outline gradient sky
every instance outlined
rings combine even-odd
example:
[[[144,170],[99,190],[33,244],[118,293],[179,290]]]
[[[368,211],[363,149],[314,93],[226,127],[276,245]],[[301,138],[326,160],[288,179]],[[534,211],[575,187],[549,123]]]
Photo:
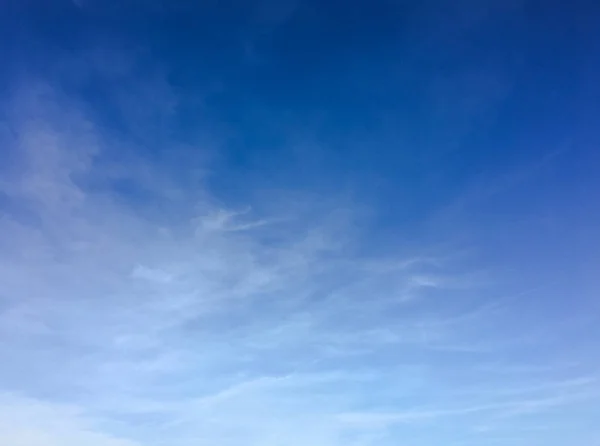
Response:
[[[9,446],[600,446],[600,39],[600,4],[591,1],[457,0],[223,0],[5,0],[0,3],[0,445]]]

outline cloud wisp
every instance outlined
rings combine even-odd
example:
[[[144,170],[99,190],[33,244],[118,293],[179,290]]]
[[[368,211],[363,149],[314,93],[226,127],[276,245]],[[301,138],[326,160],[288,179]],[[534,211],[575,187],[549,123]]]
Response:
[[[221,201],[199,177],[192,188],[145,157],[122,158],[111,148],[135,144],[105,133],[84,110],[47,85],[16,93],[7,111],[12,162],[2,173],[0,233],[0,444],[46,446],[261,445],[320,446],[394,444],[392,433],[400,424],[417,431],[452,419],[469,439],[472,424],[512,418],[519,414],[561,410],[583,395],[596,399],[597,382],[591,378],[556,382],[550,368],[541,370],[543,382],[531,388],[530,374],[507,371],[503,376],[480,373],[499,356],[518,368],[525,333],[497,334],[510,307],[499,309],[479,271],[462,269],[459,262],[446,269],[452,252],[388,250],[384,256],[367,250],[369,235],[355,224],[352,205],[327,196],[310,212],[291,198],[286,205],[257,216],[252,203],[241,209]]]

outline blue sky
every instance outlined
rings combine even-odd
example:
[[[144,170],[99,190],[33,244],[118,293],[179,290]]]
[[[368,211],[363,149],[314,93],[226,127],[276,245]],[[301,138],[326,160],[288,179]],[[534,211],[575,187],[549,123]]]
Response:
[[[0,444],[10,446],[267,446],[600,445],[600,330],[600,219],[599,192],[600,8],[592,2],[474,1],[325,0],[173,1],[35,0],[0,4],[0,384]]]

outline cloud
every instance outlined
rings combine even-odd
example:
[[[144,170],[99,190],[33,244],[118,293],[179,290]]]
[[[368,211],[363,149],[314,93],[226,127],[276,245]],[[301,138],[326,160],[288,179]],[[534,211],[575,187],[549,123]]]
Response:
[[[173,280],[173,276],[164,270],[149,268],[141,265],[137,265],[132,272],[132,276],[136,278],[144,279],[150,281],[161,283],[167,283]]]
[[[177,161],[160,163],[147,151],[141,151],[136,139],[108,132],[87,108],[48,84],[36,83],[17,90],[6,111],[14,136],[8,147],[15,156],[0,185],[3,200],[0,235],[0,391],[0,443],[21,446],[84,444],[94,446],[205,445],[314,445],[319,446],[396,444],[390,433],[399,423],[416,429],[452,418],[464,418],[459,427],[466,432],[472,422],[546,409],[560,409],[568,400],[549,398],[556,391],[549,368],[544,370],[534,398],[514,399],[531,383],[506,366],[502,379],[478,373],[500,353],[510,367],[518,367],[523,332],[503,334],[485,327],[502,325],[514,304],[501,305],[487,294],[480,270],[464,268],[455,255],[426,246],[409,252],[388,246],[383,255],[370,248],[369,228],[356,227],[352,205],[333,196],[300,200],[298,190],[277,206],[229,205],[204,179],[211,166],[186,171]],[[118,103],[128,111],[131,134],[156,120],[142,111],[128,109],[136,97],[125,99],[119,94]],[[595,381],[576,382],[594,389]],[[457,404],[457,389],[466,400]]]
[[[419,345],[410,327],[394,327],[374,314],[366,318],[370,298],[401,302],[403,290],[409,286],[417,300],[420,288],[444,289],[444,281],[426,273],[433,258],[390,258],[385,261],[395,267],[374,268],[381,260],[354,257],[335,207],[303,219],[295,218],[294,202],[276,215],[254,216],[251,211],[233,211],[207,198],[209,191],[174,190],[173,216],[148,217],[143,208],[132,207],[113,185],[114,177],[102,177],[99,169],[113,154],[105,150],[108,139],[76,105],[44,84],[14,97],[11,123],[17,135],[13,146],[19,161],[2,189],[15,208],[25,209],[33,218],[23,221],[8,212],[0,222],[5,249],[0,257],[4,287],[1,333],[5,341],[0,352],[4,364],[13,364],[0,373],[5,389],[28,397],[21,403],[27,410],[65,400],[78,409],[83,417],[101,415],[114,424],[122,417],[155,417],[157,426],[179,426],[185,433],[174,435],[182,445],[191,437],[248,439],[249,444],[267,444],[276,432],[288,439],[299,435],[312,444],[337,444],[344,428],[333,421],[333,414],[360,394],[344,396],[344,386],[357,384],[355,366],[342,369],[331,363],[335,349],[346,356],[363,348],[382,349],[386,344],[374,330],[401,331]],[[152,429],[143,422],[137,434],[151,442]],[[96,443],[122,444],[99,433]],[[69,429],[75,439],[80,434],[77,419]],[[318,420],[317,414],[332,418],[328,425]],[[131,181],[139,181],[136,169],[132,169]],[[232,423],[240,434],[229,433]],[[391,344],[404,342],[391,336]]]
[[[542,386],[558,389],[568,387],[570,394],[565,393],[561,395],[548,397],[527,397],[510,400],[489,400],[483,403],[472,405],[455,405],[455,407],[422,409],[419,408],[397,412],[367,412],[343,413],[338,415],[339,419],[344,423],[364,428],[384,427],[397,424],[418,423],[425,423],[429,421],[439,422],[440,419],[467,416],[474,414],[487,413],[490,420],[504,419],[534,414],[572,405],[580,402],[582,398],[587,399],[595,399],[599,396],[595,393],[587,393],[591,390],[573,391],[583,384],[588,384],[597,380],[577,380],[572,382],[560,383],[554,386],[550,385]],[[542,388],[538,387],[531,389],[512,389],[514,394],[525,394]]]
[[[0,399],[0,443],[5,445],[24,446],[75,446],[84,444],[91,446],[140,446],[137,442],[109,435],[96,428],[94,420],[89,419],[82,415],[78,409],[67,405],[52,404],[7,394],[1,394]]]

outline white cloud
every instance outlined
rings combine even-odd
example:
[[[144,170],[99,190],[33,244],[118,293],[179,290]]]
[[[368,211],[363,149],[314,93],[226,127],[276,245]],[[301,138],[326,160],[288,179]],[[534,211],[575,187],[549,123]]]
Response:
[[[211,195],[200,179],[189,182],[172,177],[144,158],[119,158],[109,137],[80,108],[49,87],[36,87],[24,95],[17,93],[9,115],[17,136],[12,146],[19,159],[0,186],[12,206],[0,221],[0,390],[12,393],[0,399],[0,445],[33,446],[240,445],[324,446],[386,444],[388,428],[399,423],[419,425],[460,415],[488,418],[525,408],[557,407],[542,398],[555,388],[541,386],[539,398],[526,403],[492,400],[487,391],[493,386],[504,387],[508,395],[523,383],[488,380],[462,405],[454,404],[455,388],[466,389],[479,377],[474,366],[522,335],[500,336],[485,331],[484,326],[502,316],[487,299],[479,298],[480,277],[448,259],[448,252],[397,252],[390,246],[384,255],[371,255],[352,220],[352,211],[327,197],[307,213],[305,204],[292,200],[265,216],[251,210],[232,210]],[[151,194],[163,208],[157,211],[111,186],[125,178]],[[465,298],[449,301],[444,294],[459,290]],[[117,141],[117,148],[128,146],[129,141]]]
[[[0,444],[15,446],[79,446],[83,445],[94,446],[141,446],[137,442],[105,434],[94,426],[94,421],[87,418],[81,414],[79,409],[65,405],[53,404],[6,394],[1,394],[0,399]]]
[[[133,269],[132,275],[134,278],[138,278],[160,283],[167,283],[173,281],[173,276],[169,273],[163,270],[159,269],[150,268],[142,265],[138,265]]]

